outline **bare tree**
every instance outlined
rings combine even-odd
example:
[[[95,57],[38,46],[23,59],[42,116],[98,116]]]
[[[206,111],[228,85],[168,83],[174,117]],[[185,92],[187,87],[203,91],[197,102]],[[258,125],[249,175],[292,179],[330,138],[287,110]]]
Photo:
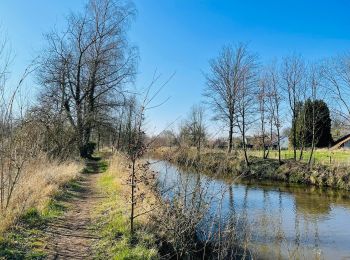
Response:
[[[0,80],[1,104],[0,108],[1,116],[0,134],[1,156],[0,154],[1,161],[1,165],[4,165],[5,161],[5,147],[6,143],[5,139],[7,135],[8,130],[8,126],[9,111],[8,113],[9,108],[6,104],[5,91],[5,87],[7,80],[9,71],[8,70],[9,64],[11,59],[8,50],[8,45],[6,37],[0,32],[0,73]],[[5,202],[5,174],[2,168],[0,172],[0,209],[2,210],[4,206]]]
[[[292,140],[294,155],[294,160],[296,160],[297,156],[296,152],[297,148],[297,130],[296,125],[298,114],[298,107],[300,103],[305,92],[305,87],[303,81],[305,74],[305,67],[304,62],[300,56],[291,56],[284,59],[282,67],[282,78],[284,82],[286,93],[287,91],[289,105],[292,113],[292,126],[293,136]]]
[[[258,82],[257,79],[257,56],[248,52],[249,51],[245,48],[242,53],[245,58],[240,64],[240,73],[241,77],[239,82],[237,100],[237,110],[236,119],[237,125],[242,137],[242,143],[245,161],[247,166],[249,166],[249,159],[247,153],[247,132],[250,126],[255,120],[253,116],[256,110],[256,95]]]
[[[184,123],[181,129],[180,133],[187,141],[190,145],[194,145],[197,150],[197,154],[199,157],[201,149],[205,141],[206,137],[206,129],[204,116],[204,107],[200,105],[194,105],[191,109],[187,119]]]
[[[267,68],[266,73],[267,86],[268,106],[269,111],[271,119],[270,119],[275,128],[277,137],[278,157],[279,163],[281,163],[281,146],[280,148],[281,134],[280,132],[281,128],[281,109],[282,95],[281,91],[280,78],[277,70],[275,65],[272,65]],[[272,135],[271,140],[272,142]]]
[[[318,115],[316,110],[315,103],[317,99],[317,92],[318,88],[320,85],[320,81],[321,77],[320,70],[316,65],[313,65],[310,67],[308,80],[311,87],[311,91],[312,111],[312,117],[311,121],[312,127],[312,134],[311,149],[309,158],[308,163],[309,167],[311,166],[312,160],[314,154],[314,150],[316,145],[317,140],[316,139],[316,134],[319,130],[320,129],[316,129],[316,123]]]
[[[326,61],[322,69],[322,84],[324,88],[328,91],[329,95],[329,103],[333,106],[333,110],[337,117],[342,118],[342,120],[348,128],[350,125],[350,106],[348,101],[350,97],[350,53],[345,53],[339,56],[326,60]]]
[[[247,131],[251,125],[255,120],[253,117],[254,113],[256,101],[255,96],[256,93],[253,87],[255,87],[248,79],[240,88],[240,92],[237,105],[237,125],[239,130],[241,134],[243,151],[244,153],[244,157],[246,165],[249,166],[250,164],[247,152]]]
[[[234,47],[230,46],[223,47],[218,57],[210,61],[210,73],[206,74],[206,88],[204,94],[215,115],[214,119],[224,122],[229,127],[229,134],[228,138],[229,142],[228,147],[228,153],[232,152],[233,144],[233,136],[235,124],[235,119],[237,116],[237,103],[238,93],[241,86],[246,79],[245,76],[247,64],[251,63],[252,55],[248,52],[246,44],[241,43]]]
[[[268,99],[267,90],[267,80],[265,75],[264,75],[260,77],[258,87],[258,92],[257,96],[258,102],[259,104],[258,109],[260,116],[260,125],[263,154],[263,159],[266,159],[268,155],[266,140],[266,123],[268,115],[267,114],[268,110],[267,105],[267,97]]]
[[[121,95],[123,85],[133,79],[135,72],[134,67],[136,56],[134,49],[129,47],[125,36],[128,25],[134,13],[134,9],[130,4],[112,0],[90,0],[82,14],[71,14],[67,22],[67,28],[64,33],[54,32],[47,35],[48,46],[42,58],[38,78],[43,87],[42,96],[60,104],[60,113],[64,113],[67,121],[75,131],[75,139],[81,156],[86,158],[92,131],[98,123],[97,113],[108,113],[109,109],[117,104],[116,99]]]

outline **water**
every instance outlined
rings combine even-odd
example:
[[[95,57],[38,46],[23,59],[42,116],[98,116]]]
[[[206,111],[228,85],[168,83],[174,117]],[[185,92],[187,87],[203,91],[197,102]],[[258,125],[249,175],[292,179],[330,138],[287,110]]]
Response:
[[[226,179],[209,177],[205,175],[183,170],[166,162],[158,162],[151,165],[157,171],[159,181],[165,190],[164,197],[170,199],[181,194],[189,200],[193,194],[198,193],[200,188],[202,196],[206,198],[209,204],[206,221],[203,225],[211,226],[213,219],[225,221],[234,220],[237,232],[240,232],[242,241],[248,240],[250,250],[260,259],[350,259],[350,200],[349,193],[345,192],[318,189],[314,187],[296,186],[287,186],[283,184],[265,182],[255,183],[244,182],[237,180],[233,182],[232,178]]]

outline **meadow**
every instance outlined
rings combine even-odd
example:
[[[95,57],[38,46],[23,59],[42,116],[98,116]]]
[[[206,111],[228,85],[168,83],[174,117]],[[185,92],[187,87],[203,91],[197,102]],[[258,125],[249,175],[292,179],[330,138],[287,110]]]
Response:
[[[346,166],[350,165],[350,150],[338,149],[339,150],[321,149],[316,149],[314,153],[313,159],[316,164],[318,163],[323,165],[342,166]],[[281,150],[281,159],[283,160],[292,159],[294,155],[293,150]],[[262,150],[249,150],[248,154],[252,156],[262,157]],[[311,151],[308,150],[303,151],[302,161],[308,162],[310,155]],[[274,159],[278,159],[278,151],[272,149],[269,153],[268,158]],[[300,156],[300,151],[297,151],[297,160]]]

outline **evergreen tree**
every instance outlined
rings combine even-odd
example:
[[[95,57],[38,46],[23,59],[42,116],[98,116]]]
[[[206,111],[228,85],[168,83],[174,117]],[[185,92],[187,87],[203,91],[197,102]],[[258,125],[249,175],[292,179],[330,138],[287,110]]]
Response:
[[[293,136],[289,136],[292,145],[299,147],[303,145],[305,147],[311,147],[312,143],[312,136],[313,122],[315,125],[315,146],[319,148],[324,147],[328,147],[332,141],[331,130],[331,125],[330,112],[328,107],[326,103],[322,100],[317,100],[313,101],[309,99],[302,103],[298,104],[296,123],[293,122],[292,127],[296,127],[297,131],[297,137],[296,144],[293,144]],[[313,120],[313,108],[314,110],[315,120]],[[291,132],[293,132],[293,128]]]

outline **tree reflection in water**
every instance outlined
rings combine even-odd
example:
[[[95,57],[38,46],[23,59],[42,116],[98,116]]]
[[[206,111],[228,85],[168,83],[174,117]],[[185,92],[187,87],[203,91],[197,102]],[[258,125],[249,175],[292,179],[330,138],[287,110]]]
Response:
[[[270,259],[299,258],[303,259],[314,258],[342,258],[350,255],[350,222],[350,202],[349,195],[344,192],[329,190],[324,190],[302,186],[263,182],[241,181],[234,183],[228,179],[209,177],[203,174],[185,171],[171,165],[168,169],[167,177],[164,176],[164,168],[167,163],[162,162],[154,167],[159,173],[159,179],[164,186],[171,185],[177,186],[178,194],[186,190],[187,200],[196,201],[196,206],[201,207],[201,203],[210,197],[210,207],[198,229],[202,239],[222,239],[221,247],[228,247],[230,243],[236,243],[250,252],[262,259]],[[191,193],[187,191],[193,189]]]

